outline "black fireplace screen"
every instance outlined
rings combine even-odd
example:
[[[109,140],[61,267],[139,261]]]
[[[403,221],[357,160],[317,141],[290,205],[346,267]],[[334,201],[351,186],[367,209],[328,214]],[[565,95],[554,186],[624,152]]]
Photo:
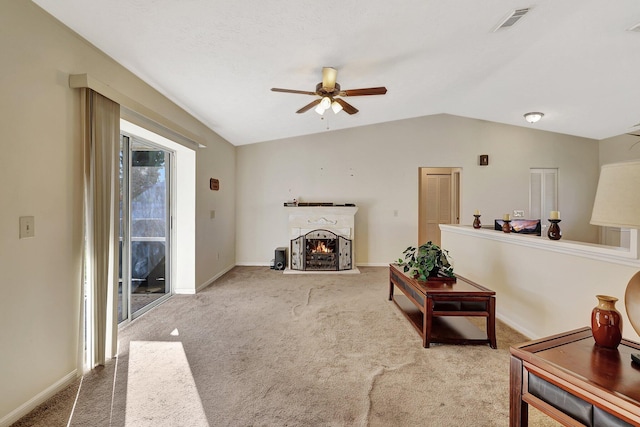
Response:
[[[352,263],[351,240],[327,230],[315,230],[291,240],[291,269],[298,270],[329,271],[348,270],[352,269]]]

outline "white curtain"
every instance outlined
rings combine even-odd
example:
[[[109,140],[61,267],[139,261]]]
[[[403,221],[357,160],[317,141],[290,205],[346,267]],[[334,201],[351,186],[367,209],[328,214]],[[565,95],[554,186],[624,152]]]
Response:
[[[88,88],[82,88],[81,94],[84,170],[84,283],[82,296],[82,326],[80,351],[83,371],[102,365],[117,354],[117,315],[119,228],[119,135],[120,105]]]

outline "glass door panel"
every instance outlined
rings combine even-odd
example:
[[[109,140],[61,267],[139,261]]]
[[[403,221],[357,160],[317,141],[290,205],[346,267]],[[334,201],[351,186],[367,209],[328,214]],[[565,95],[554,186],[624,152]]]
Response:
[[[129,140],[128,185],[124,186],[128,191],[126,222],[123,228],[126,233],[123,239],[122,259],[127,261],[121,267],[122,275],[126,272],[128,292],[126,298],[122,298],[121,313],[130,313],[131,319],[143,313],[161,301],[171,293],[168,254],[169,254],[170,218],[169,189],[170,153],[131,136]],[[128,299],[128,308],[124,309],[125,299]],[[123,314],[122,320],[126,319]]]

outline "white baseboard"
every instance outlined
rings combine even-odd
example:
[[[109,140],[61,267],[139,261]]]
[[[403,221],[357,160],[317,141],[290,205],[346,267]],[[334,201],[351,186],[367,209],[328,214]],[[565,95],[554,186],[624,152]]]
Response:
[[[29,400],[5,416],[0,421],[0,427],[7,427],[14,423],[26,415],[38,406],[54,396],[54,395],[68,386],[77,378],[77,370],[74,370]]]
[[[196,288],[196,293],[200,291],[210,285],[229,271],[235,267],[235,265],[231,265],[226,268],[216,275],[204,283],[200,285]]]
[[[355,265],[362,267],[390,267],[388,266],[392,263],[388,262],[386,263],[358,263]]]
[[[537,336],[531,331],[527,328],[518,323],[514,322],[509,318],[504,316],[499,313],[496,313],[496,318],[498,319],[513,329],[522,334],[530,340],[538,339],[542,337]]]

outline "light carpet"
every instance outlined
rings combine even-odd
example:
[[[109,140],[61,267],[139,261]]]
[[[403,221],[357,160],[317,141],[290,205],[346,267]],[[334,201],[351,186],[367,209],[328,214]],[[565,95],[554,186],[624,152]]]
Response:
[[[120,356],[116,362],[85,376],[70,426],[129,426],[127,419],[141,414],[148,426],[202,426],[202,410],[209,426],[507,426],[509,415],[509,346],[527,339],[499,321],[497,325],[498,350],[485,345],[434,345],[424,350],[420,337],[394,304],[388,300],[388,268],[363,266],[359,275],[288,275],[263,267],[236,267],[202,292],[191,296],[176,296],[120,330]],[[137,343],[171,343],[184,349],[178,394],[186,399],[171,400],[165,396],[157,378],[171,375],[176,363],[166,363],[161,351],[145,358]],[[46,421],[71,408],[62,403],[37,410],[15,426],[65,425]],[[531,408],[530,426],[555,426],[559,425]],[[145,409],[141,399],[165,400],[168,411]],[[146,364],[157,367],[145,375],[132,374],[131,367]],[[134,389],[126,385],[132,381],[136,383]],[[77,383],[69,388],[77,390]]]

